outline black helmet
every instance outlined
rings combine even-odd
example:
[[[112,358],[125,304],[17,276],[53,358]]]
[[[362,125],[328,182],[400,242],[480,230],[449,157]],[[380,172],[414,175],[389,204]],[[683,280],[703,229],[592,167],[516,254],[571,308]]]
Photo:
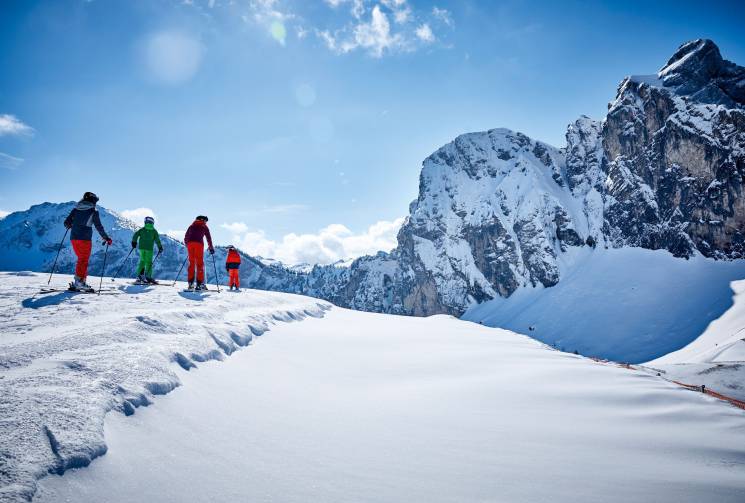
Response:
[[[203,215],[200,215],[196,217],[196,220],[201,221],[207,222],[208,221],[208,217]]]
[[[228,245],[227,249],[232,250],[236,249],[235,248],[233,245]]]
[[[154,218],[150,216],[146,216],[148,217],[145,217],[144,222],[146,224],[154,224]]]
[[[95,193],[91,192],[86,192],[83,196],[83,200],[90,203],[95,204],[97,203],[99,199],[97,195]]]

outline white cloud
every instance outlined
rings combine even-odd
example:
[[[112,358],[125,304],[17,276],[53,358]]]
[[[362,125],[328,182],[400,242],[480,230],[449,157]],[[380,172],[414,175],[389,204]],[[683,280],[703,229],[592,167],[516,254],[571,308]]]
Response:
[[[245,223],[241,222],[236,222],[232,223],[225,223],[221,224],[221,227],[229,231],[233,235],[245,233],[248,231],[248,227]]]
[[[204,48],[200,41],[188,34],[176,31],[165,31],[151,35],[146,43],[145,52],[145,63],[152,76],[159,82],[172,85],[183,83],[191,79],[198,70],[203,56]]]
[[[355,234],[342,224],[331,224],[314,234],[287,234],[279,241],[270,240],[263,230],[253,231],[234,236],[235,243],[244,251],[252,255],[277,259],[288,265],[304,263],[317,264],[329,264],[343,259],[354,258],[364,255],[373,254],[380,250],[389,251],[396,246],[396,236],[405,218],[400,218],[393,221],[380,221],[369,227],[365,233]]]
[[[401,35],[392,33],[387,15],[382,11],[380,5],[375,5],[372,10],[369,21],[361,21],[354,25],[341,30],[334,34],[326,30],[318,33],[319,37],[324,41],[329,49],[339,53],[347,53],[359,49],[367,50],[371,56],[381,58],[386,50],[392,51],[401,46],[404,40]]]
[[[389,53],[413,51],[419,47],[433,43],[438,39],[432,28],[433,24],[453,26],[449,11],[435,7],[431,12],[419,11],[410,6],[407,0],[379,0],[375,1],[359,0],[325,0],[332,9],[348,3],[352,5],[350,12],[354,19],[340,28],[315,28],[315,34],[331,50],[340,54],[348,53],[357,50],[361,50],[378,59]],[[391,26],[391,19],[395,22],[395,26]],[[366,8],[371,3],[372,9]]]
[[[31,127],[24,123],[15,116],[10,114],[0,114],[0,136],[11,135],[24,135],[29,136],[34,134],[35,130]]]
[[[145,217],[150,216],[157,220],[156,216],[152,209],[148,208],[141,207],[129,210],[125,210],[121,212],[122,216],[127,219],[138,224],[142,224]]]
[[[448,10],[443,8],[438,8],[437,6],[433,6],[432,13],[433,17],[437,19],[447,25],[452,27],[453,23],[452,16]]]
[[[24,160],[22,158],[18,158],[4,153],[0,152],[0,168],[11,170],[14,170],[22,164]]]
[[[426,43],[431,43],[435,41],[435,37],[429,25],[425,23],[418,27],[415,32],[417,37],[421,40]]]
[[[0,210],[0,219],[2,219],[4,218],[11,213],[11,212],[3,210]]]

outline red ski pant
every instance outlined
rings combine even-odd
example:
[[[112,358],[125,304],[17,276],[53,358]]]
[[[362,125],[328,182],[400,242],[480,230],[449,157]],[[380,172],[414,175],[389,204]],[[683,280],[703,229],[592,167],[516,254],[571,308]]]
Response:
[[[228,270],[229,276],[229,286],[234,286],[240,288],[239,269],[230,269]]]
[[[188,269],[188,281],[193,282],[195,278],[195,272],[197,282],[202,283],[204,282],[204,244],[196,242],[188,242],[187,246],[189,262]]]
[[[92,242],[89,240],[71,240],[72,246],[77,258],[77,262],[75,271],[75,275],[82,280],[85,281],[87,275],[87,271],[92,248]]]

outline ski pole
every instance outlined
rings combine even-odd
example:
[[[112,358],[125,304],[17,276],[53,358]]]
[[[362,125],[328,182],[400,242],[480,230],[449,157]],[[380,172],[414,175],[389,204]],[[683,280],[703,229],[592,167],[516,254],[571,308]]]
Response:
[[[178,278],[186,263],[188,259],[188,254],[178,272],[172,286],[175,286]]]
[[[162,250],[159,250],[155,258],[152,263],[152,268],[154,269],[155,264],[160,256],[161,256],[162,252]]]
[[[69,231],[69,228],[67,228],[58,248],[58,251],[54,261],[52,269],[50,273],[50,276],[48,280],[48,285],[50,284],[52,277],[53,274],[55,270],[58,257],[64,245],[64,242]]]
[[[104,277],[106,264],[108,250],[109,248],[109,244],[107,243],[106,245],[105,252],[102,269],[98,294],[100,296],[101,291],[102,287],[103,275]]]
[[[219,278],[216,266],[216,262],[214,257],[214,253],[215,252],[211,253],[215,275],[216,285],[218,293],[220,293]]]
[[[120,266],[117,270],[115,274],[111,279],[112,283],[118,277],[119,273],[123,267],[126,263],[134,248],[131,248],[130,251]]]

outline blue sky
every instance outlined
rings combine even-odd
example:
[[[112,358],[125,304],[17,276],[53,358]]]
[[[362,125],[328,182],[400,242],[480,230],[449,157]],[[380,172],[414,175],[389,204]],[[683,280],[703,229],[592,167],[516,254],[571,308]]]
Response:
[[[621,79],[628,74],[654,73],[684,40],[712,37],[726,58],[745,65],[745,4],[738,2],[687,2],[576,2],[360,0],[57,0],[53,1],[3,0],[0,13],[0,211],[16,211],[40,202],[74,200],[88,189],[100,194],[102,205],[140,218],[154,212],[161,232],[183,230],[197,214],[207,214],[218,242],[239,244],[249,252],[276,256],[288,262],[333,260],[390,246],[410,201],[416,197],[421,160],[463,132],[507,127],[562,147],[566,125],[582,113],[601,119]]]

